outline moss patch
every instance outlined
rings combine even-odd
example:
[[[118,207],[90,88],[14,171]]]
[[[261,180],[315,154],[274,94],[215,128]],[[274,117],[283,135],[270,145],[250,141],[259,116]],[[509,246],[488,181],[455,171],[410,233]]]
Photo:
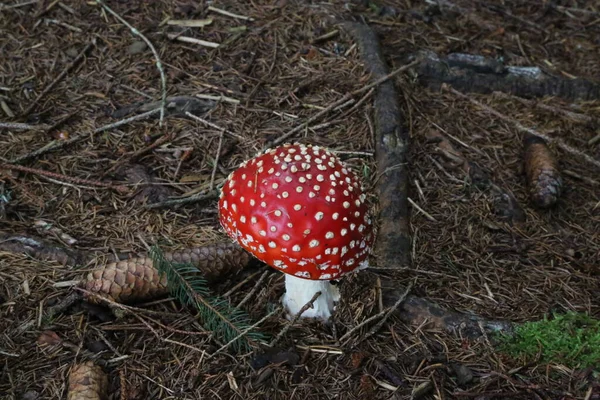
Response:
[[[516,358],[524,358],[528,360],[539,355],[542,362],[552,362],[561,363],[572,368],[584,368],[592,366],[600,369],[600,321],[580,313],[555,314],[551,319],[545,317],[540,321],[524,323],[515,329],[514,335],[498,335],[500,351]]]

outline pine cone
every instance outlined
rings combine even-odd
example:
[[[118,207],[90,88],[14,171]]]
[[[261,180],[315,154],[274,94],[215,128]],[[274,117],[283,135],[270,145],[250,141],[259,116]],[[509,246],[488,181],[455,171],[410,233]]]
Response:
[[[116,262],[112,262],[89,273],[86,279],[82,282],[82,286],[89,291],[119,303],[124,303],[147,300],[158,297],[167,293],[166,276],[159,276],[158,272],[153,266],[152,260],[148,257],[142,257]],[[98,303],[101,301],[97,297],[86,295],[86,299],[91,303]]]
[[[527,183],[529,187],[529,193],[533,203],[540,207],[545,208],[549,207],[555,204],[562,192],[563,185],[557,162],[544,140],[535,136],[530,135],[524,139],[525,151],[525,170],[527,177]]]
[[[160,276],[150,257],[142,257],[110,263],[89,273],[82,284],[85,289],[119,303],[125,303],[149,300],[167,294],[167,285],[166,276]],[[217,281],[238,272],[250,262],[250,255],[242,248],[233,242],[224,242],[208,246],[163,253],[165,260],[177,263],[188,263],[197,267],[203,276],[209,283]],[[98,303],[99,299],[94,296],[85,296],[90,303]]]
[[[249,253],[245,251],[242,247],[233,242],[223,242],[210,246],[194,248],[165,253],[164,258],[168,261],[178,263],[190,263],[197,267],[202,273],[203,277],[209,282],[215,282],[238,272],[248,264],[251,258]]]
[[[102,369],[91,361],[88,361],[75,365],[71,371],[69,377],[69,386],[67,400],[104,400],[108,399],[107,388],[108,390],[108,379]]]

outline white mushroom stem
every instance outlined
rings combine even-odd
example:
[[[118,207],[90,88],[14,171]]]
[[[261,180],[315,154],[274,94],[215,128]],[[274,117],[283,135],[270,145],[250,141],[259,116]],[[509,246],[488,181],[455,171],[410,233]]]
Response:
[[[329,320],[335,308],[335,303],[339,301],[340,296],[338,288],[326,280],[311,280],[299,278],[289,274],[285,274],[286,292],[282,298],[282,302],[287,312],[287,318],[292,319],[309,302],[315,294],[320,291],[321,295],[314,301],[312,308],[308,308],[301,316],[303,318],[314,318],[323,320],[325,322]]]

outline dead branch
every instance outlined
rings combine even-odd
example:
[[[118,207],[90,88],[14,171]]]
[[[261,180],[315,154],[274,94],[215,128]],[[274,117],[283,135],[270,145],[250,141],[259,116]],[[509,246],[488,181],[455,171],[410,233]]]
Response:
[[[377,183],[381,213],[380,218],[381,223],[375,248],[378,269],[385,270],[389,277],[382,289],[385,307],[396,307],[395,314],[408,324],[419,325],[430,321],[435,327],[455,333],[459,330],[468,336],[479,336],[487,330],[501,331],[510,331],[511,323],[502,321],[489,321],[483,318],[446,310],[427,299],[413,296],[408,296],[402,301],[407,292],[394,275],[403,267],[410,265],[410,243],[408,204],[408,163],[407,156],[410,143],[408,133],[403,126],[403,117],[397,101],[398,96],[393,82],[388,80],[377,87],[374,101],[376,125],[376,153],[377,165],[381,175]],[[387,74],[387,67],[381,52],[378,38],[371,28],[359,23],[348,22],[343,24],[345,29],[355,38],[366,66],[374,80]]]
[[[571,100],[596,100],[600,98],[600,83],[581,78],[567,79],[547,74],[537,67],[518,67],[505,65],[499,61],[477,55],[454,53],[444,57],[430,51],[424,51],[408,57],[409,61],[419,56],[422,60],[413,70],[418,76],[419,82],[433,90],[440,90],[442,84],[447,84],[460,91],[487,94],[498,91],[526,98],[553,96]]]
[[[378,258],[378,264],[387,267],[409,265],[410,245],[408,202],[407,198],[408,182],[407,156],[410,144],[407,130],[403,125],[404,121],[397,101],[398,97],[393,81],[387,80],[376,87],[374,103],[375,108],[376,158],[380,176],[377,183],[377,189],[381,210],[379,231],[375,251]],[[388,74],[388,68],[381,53],[378,39],[375,34],[368,26],[356,23],[345,23],[344,26],[357,42],[368,70],[371,74],[374,81]]]

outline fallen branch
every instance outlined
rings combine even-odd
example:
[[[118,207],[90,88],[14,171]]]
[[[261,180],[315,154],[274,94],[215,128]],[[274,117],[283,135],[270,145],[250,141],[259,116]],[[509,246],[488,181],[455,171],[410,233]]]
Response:
[[[376,160],[380,176],[377,182],[377,193],[379,198],[381,213],[379,217],[380,223],[377,242],[375,246],[375,253],[378,259],[378,265],[386,267],[408,265],[410,256],[409,213],[407,194],[408,182],[407,156],[409,149],[409,138],[398,103],[398,94],[392,80],[385,80],[376,89],[374,103],[375,110]],[[345,23],[344,26],[355,39],[363,56],[367,69],[375,82],[388,75],[388,69],[381,53],[378,40],[375,34],[368,26],[356,23]]]
[[[51,178],[61,181],[72,182],[72,183],[106,188],[114,190],[120,193],[127,193],[129,190],[125,186],[119,185],[81,178],[69,176],[53,172],[11,164],[0,163],[0,169],[13,170]]]
[[[512,326],[510,322],[498,321],[489,321],[482,317],[472,316],[444,309],[427,299],[414,296],[406,296],[406,288],[398,283],[402,268],[410,265],[410,245],[408,205],[408,180],[407,153],[410,145],[408,133],[403,126],[403,119],[397,100],[398,96],[392,81],[387,81],[376,88],[375,98],[376,152],[377,165],[381,175],[377,183],[381,212],[380,219],[381,223],[375,248],[378,269],[385,270],[390,276],[383,281],[382,292],[385,307],[397,307],[395,314],[408,324],[423,325],[427,322],[433,323],[435,327],[455,333],[460,332],[468,336],[479,336],[488,331],[510,331]],[[381,52],[377,36],[368,26],[356,23],[345,23],[344,26],[356,40],[367,69],[371,72],[373,80],[387,73],[387,67]]]
[[[417,58],[422,59],[413,70],[416,74],[421,84],[433,90],[440,90],[443,84],[447,84],[460,91],[487,94],[498,91],[526,98],[550,96],[558,97],[570,100],[579,100],[586,101],[600,99],[600,83],[581,78],[569,79],[549,75],[537,67],[521,67],[507,66],[496,60],[477,55],[454,53],[444,58],[431,51],[424,51],[408,57],[408,61]]]

